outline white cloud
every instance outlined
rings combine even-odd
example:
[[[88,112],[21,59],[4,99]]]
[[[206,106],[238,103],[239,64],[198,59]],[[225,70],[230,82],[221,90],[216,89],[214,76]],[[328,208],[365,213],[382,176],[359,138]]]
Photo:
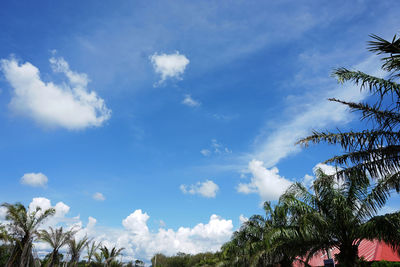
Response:
[[[252,160],[248,166],[248,171],[251,172],[252,176],[250,183],[240,183],[237,188],[238,192],[246,194],[254,193],[258,193],[263,201],[272,200],[277,200],[282,193],[292,184],[292,182],[280,176],[278,168],[274,167],[270,169],[267,169],[262,161]]]
[[[46,198],[42,197],[36,197],[38,198],[33,198],[32,202],[30,203],[28,207],[30,212],[34,211],[38,207],[42,208],[41,209],[40,213],[42,213],[46,210],[52,208],[54,208],[56,212],[52,218],[61,219],[63,219],[70,209],[70,207],[62,202],[58,202],[55,206],[52,206],[50,200]]]
[[[100,201],[104,201],[105,199],[104,195],[102,193],[98,192],[94,193],[96,194],[92,194],[94,195],[92,196],[94,200]]]
[[[147,213],[143,213],[141,209],[137,209],[139,210],[136,210],[123,220],[122,223],[125,228],[131,232],[137,235],[146,235],[150,232],[149,231],[147,224],[147,219],[148,221],[149,217]]]
[[[314,174],[316,174],[317,170],[319,169],[324,173],[328,175],[332,175],[336,173],[340,168],[330,165],[329,165],[322,163],[318,163],[313,169]]]
[[[188,185],[181,185],[180,188],[183,193],[188,194],[197,194],[208,198],[212,198],[216,197],[216,195],[219,189],[218,185],[214,183],[214,182],[210,180],[206,180],[205,182],[198,182],[194,185],[186,186]]]
[[[161,79],[158,84],[162,84],[167,78],[171,78],[180,79],[184,72],[186,67],[189,63],[188,57],[187,59],[185,55],[180,55],[178,51],[174,54],[164,54],[166,53],[160,54],[154,53],[150,58],[151,62],[156,73],[161,74]]]
[[[45,187],[48,181],[48,180],[47,176],[42,173],[27,173],[23,175],[20,181],[22,184],[31,186],[36,187]]]
[[[86,74],[78,73],[70,70],[68,63],[62,58],[51,58],[50,63],[54,72],[59,72],[64,74],[67,78],[68,82],[59,85],[52,82],[45,82],[41,79],[39,69],[28,62],[21,64],[14,59],[3,59],[0,61],[2,70],[6,79],[14,89],[12,98],[9,107],[18,114],[32,118],[38,123],[47,127],[61,127],[73,130],[82,129],[93,126],[100,126],[111,117],[111,111],[106,106],[103,100],[93,91],[89,91],[87,87],[89,80]]]
[[[183,98],[182,104],[186,105],[190,107],[197,107],[201,105],[201,103],[199,101],[195,100],[189,95],[187,94],[184,99]]]

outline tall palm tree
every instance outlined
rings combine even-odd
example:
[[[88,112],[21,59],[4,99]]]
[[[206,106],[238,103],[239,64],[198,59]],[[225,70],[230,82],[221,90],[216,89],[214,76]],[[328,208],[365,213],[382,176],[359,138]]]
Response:
[[[71,258],[70,261],[70,266],[72,267],[76,267],[78,264],[82,250],[86,247],[87,247],[89,242],[90,242],[89,238],[86,236],[80,240],[78,241],[74,238],[69,239],[67,243],[69,248],[69,253]]]
[[[124,248],[120,248],[118,249],[115,247],[114,246],[111,250],[109,249],[105,246],[101,247],[103,248],[100,248],[102,254],[105,260],[105,266],[110,266],[113,261],[120,255],[121,255]]]
[[[343,68],[336,69],[333,73],[340,83],[348,82],[352,82],[359,86],[361,90],[367,90],[375,96],[375,103],[371,104],[364,102],[349,102],[334,98],[328,100],[345,105],[353,112],[361,112],[361,120],[369,122],[363,131],[350,131],[344,132],[340,130],[336,132],[324,131],[323,132],[315,131],[309,136],[298,141],[298,143],[307,146],[311,143],[319,143],[324,142],[329,144],[340,145],[344,152],[325,161],[327,163],[331,163],[341,166],[341,170],[336,173],[337,178],[346,178],[355,170],[369,173],[374,178],[389,176],[394,176],[392,187],[400,192],[400,86],[397,82],[400,76],[400,39],[395,36],[392,41],[388,41],[376,35],[371,35],[372,41],[369,42],[369,50],[376,53],[386,55],[382,58],[383,62],[381,68],[385,71],[391,72],[387,78],[378,78],[360,71]]]
[[[48,243],[52,248],[52,252],[51,252],[49,260],[47,264],[49,267],[53,267],[54,265],[58,263],[59,253],[59,249],[67,244],[72,237],[76,232],[77,231],[72,230],[68,231],[64,231],[62,227],[58,228],[59,229],[54,229],[51,227],[49,227],[50,231],[45,230],[41,230],[39,233],[39,239],[44,242]]]
[[[55,210],[51,208],[42,212],[40,207],[37,207],[34,211],[30,212],[20,203],[13,204],[5,203],[1,205],[6,208],[6,220],[9,221],[8,228],[10,237],[13,244],[13,249],[10,257],[6,265],[7,266],[16,266],[25,267],[30,265],[32,258],[32,243],[37,236],[37,228],[43,223],[45,219],[54,214]]]
[[[370,179],[365,173],[355,172],[349,176],[347,180],[342,183],[338,182],[322,172],[318,171],[318,179],[314,182],[313,189],[315,193],[311,192],[300,183],[293,184],[280,198],[280,202],[285,204],[290,209],[291,219],[298,222],[299,228],[299,233],[303,236],[309,250],[309,256],[320,250],[328,250],[333,247],[337,247],[341,252],[336,256],[339,263],[345,266],[355,266],[358,259],[358,247],[362,239],[378,239],[388,243],[396,250],[400,245],[400,213],[393,214],[381,217],[375,217],[380,208],[384,206],[389,196],[382,188],[387,188],[389,181],[383,178],[372,184]]]

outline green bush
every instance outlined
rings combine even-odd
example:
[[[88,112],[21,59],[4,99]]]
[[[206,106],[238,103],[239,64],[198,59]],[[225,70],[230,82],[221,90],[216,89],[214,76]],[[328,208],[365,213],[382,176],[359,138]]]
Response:
[[[392,262],[384,261],[381,261],[377,262],[373,262],[371,266],[372,267],[400,267],[400,262]]]

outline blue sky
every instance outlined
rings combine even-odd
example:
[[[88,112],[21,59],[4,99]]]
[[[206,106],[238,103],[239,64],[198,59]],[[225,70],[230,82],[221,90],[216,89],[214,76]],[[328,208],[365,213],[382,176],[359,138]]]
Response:
[[[314,129],[356,129],[362,126],[355,115],[325,99],[335,97],[350,100],[365,100],[367,96],[351,85],[339,85],[330,75],[333,68],[342,66],[358,69],[381,76],[379,60],[365,49],[369,34],[376,34],[389,39],[399,30],[398,1],[95,1],[83,1],[11,1],[0,3],[0,55],[1,61],[0,88],[0,177],[0,201],[58,206],[58,215],[53,224],[80,224],[84,233],[100,236],[103,241],[127,247],[126,257],[148,259],[154,253],[196,252],[218,248],[240,224],[240,219],[261,212],[260,203],[265,200],[275,200],[291,181],[310,181],[315,166],[340,150],[322,145],[305,149],[294,146],[294,142]],[[398,209],[399,203],[396,195],[385,209],[389,211]]]

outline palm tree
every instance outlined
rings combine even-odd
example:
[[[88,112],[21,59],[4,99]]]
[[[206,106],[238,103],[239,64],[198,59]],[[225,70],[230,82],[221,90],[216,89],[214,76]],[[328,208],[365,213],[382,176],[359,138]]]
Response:
[[[291,220],[290,210],[287,205],[280,203],[273,208],[270,202],[265,202],[264,205],[265,216],[257,215],[250,217],[248,221],[243,224],[239,230],[235,232],[231,240],[227,243],[223,245],[222,250],[226,266],[264,266],[278,264],[281,266],[292,266],[293,261],[299,256],[305,255],[308,250],[308,242],[299,233],[299,223],[295,220]]]
[[[101,246],[101,242],[100,242],[96,244],[96,241],[92,241],[91,243],[87,245],[87,256],[84,257],[88,260],[88,264],[90,265],[92,258],[95,257],[96,253],[96,252],[99,248]]]
[[[313,185],[314,194],[298,182],[294,184],[280,197],[280,203],[284,204],[290,209],[291,219],[298,222],[299,232],[303,237],[309,250],[309,257],[319,250],[328,250],[333,247],[337,247],[341,252],[336,256],[339,263],[345,266],[355,266],[358,259],[358,247],[362,239],[379,239],[391,245],[394,249],[398,249],[400,245],[400,213],[393,214],[380,217],[374,217],[390,196],[383,188],[387,188],[390,181],[382,179],[372,185],[370,179],[365,173],[353,172],[344,183],[339,183],[321,171],[317,171],[318,178]]]
[[[50,255],[48,263],[47,263],[49,267],[51,267],[58,263],[59,253],[59,249],[68,243],[69,241],[76,232],[72,230],[68,231],[64,231],[62,227],[58,228],[59,229],[54,229],[51,227],[49,227],[50,231],[45,230],[41,230],[39,233],[39,239],[44,242],[48,243],[52,248],[52,251]]]
[[[100,248],[102,254],[105,260],[105,266],[110,266],[110,265],[118,256],[122,254],[121,252],[125,249],[124,248],[120,248],[118,249],[115,247],[113,247],[110,251],[106,246],[102,246],[104,247]]]
[[[73,267],[77,266],[79,261],[82,250],[86,247],[87,247],[90,240],[89,239],[86,235],[85,237],[78,241],[77,242],[75,238],[70,238],[72,239],[68,240],[69,253],[71,258],[70,262],[70,266]]]
[[[389,176],[394,176],[392,187],[400,192],[400,85],[396,82],[400,76],[400,39],[395,36],[391,42],[375,35],[371,35],[372,41],[369,42],[369,50],[378,54],[384,54],[382,69],[391,73],[387,79],[375,77],[362,72],[343,68],[336,69],[333,73],[340,83],[348,82],[352,82],[359,86],[361,90],[367,90],[375,96],[376,100],[374,104],[349,102],[333,98],[328,100],[345,105],[353,112],[361,112],[361,120],[369,122],[368,127],[361,131],[334,132],[326,131],[322,132],[314,131],[312,135],[302,139],[296,143],[307,146],[311,143],[319,143],[324,142],[341,146],[344,152],[342,155],[338,155],[325,161],[327,163],[332,163],[342,167],[335,175],[339,178],[345,178],[352,174],[354,170],[369,173],[373,178]]]
[[[38,227],[43,223],[45,219],[54,214],[55,210],[51,208],[41,212],[41,208],[37,207],[34,211],[30,212],[20,203],[13,204],[5,203],[1,205],[7,209],[6,216],[6,220],[9,221],[8,227],[9,231],[9,236],[13,244],[13,249],[10,257],[6,265],[7,266],[16,266],[25,267],[29,265],[33,257],[32,254],[32,243],[36,237]]]

